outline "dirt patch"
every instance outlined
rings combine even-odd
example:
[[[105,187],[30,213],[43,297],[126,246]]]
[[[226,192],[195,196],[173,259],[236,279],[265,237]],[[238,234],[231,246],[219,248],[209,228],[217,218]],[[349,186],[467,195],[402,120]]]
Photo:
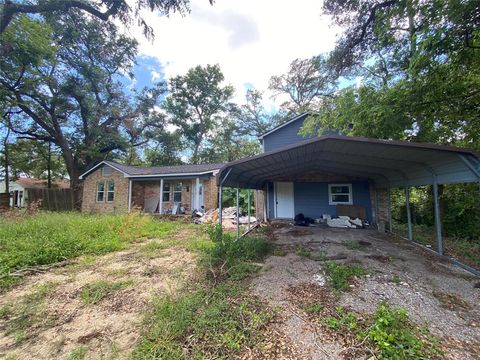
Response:
[[[121,252],[113,253],[89,261],[78,259],[75,264],[27,278],[22,285],[4,294],[0,300],[0,309],[14,306],[46,284],[55,284],[42,301],[41,306],[41,316],[32,317],[33,323],[22,331],[20,340],[19,331],[9,332],[11,321],[16,319],[13,310],[0,316],[0,357],[9,355],[21,359],[40,359],[67,358],[74,351],[82,347],[87,349],[86,358],[99,358],[103,357],[128,358],[140,335],[141,326],[146,308],[154,295],[172,293],[176,291],[186,278],[195,274],[195,262],[194,255],[179,247],[165,249],[146,255],[141,251],[141,247],[156,239],[152,239],[134,244],[132,248]],[[82,290],[91,285],[100,283],[123,283],[124,285],[109,291],[97,303],[86,303],[82,296]]]

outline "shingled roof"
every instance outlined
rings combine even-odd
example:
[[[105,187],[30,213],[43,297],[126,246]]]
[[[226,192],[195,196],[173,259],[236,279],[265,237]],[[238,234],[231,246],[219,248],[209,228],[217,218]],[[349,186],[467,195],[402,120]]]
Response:
[[[195,175],[206,174],[218,170],[226,164],[221,163],[209,164],[190,164],[170,166],[158,166],[150,167],[126,165],[111,161],[105,160],[93,167],[80,176],[82,178],[102,164],[108,165],[124,173],[127,177],[146,176],[157,176],[188,175]]]

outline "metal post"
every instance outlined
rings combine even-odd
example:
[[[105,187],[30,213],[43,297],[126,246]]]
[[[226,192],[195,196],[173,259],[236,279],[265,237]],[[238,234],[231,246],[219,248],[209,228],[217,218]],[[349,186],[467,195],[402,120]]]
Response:
[[[441,230],[441,220],[439,204],[438,199],[438,185],[437,180],[435,175],[433,183],[434,210],[435,216],[435,218],[436,242],[437,240],[437,252],[441,255],[443,255],[443,242]]]
[[[219,207],[218,214],[218,219],[220,226],[221,229],[222,227],[222,213],[223,209],[222,202],[222,192],[223,188],[221,184],[219,187],[219,193],[218,200],[219,204],[218,209]]]
[[[410,189],[407,185],[407,187],[405,187],[406,207],[407,212],[408,232],[408,239],[411,241],[413,241],[413,236],[412,221],[411,217],[410,200]]]
[[[164,180],[165,179],[161,178],[160,183],[160,189],[159,206],[159,214],[163,214],[163,194]]]
[[[195,196],[195,206],[197,211],[200,211],[200,195],[199,197],[200,189],[200,181],[198,176],[196,179],[196,184],[195,189],[196,187]]]
[[[388,191],[388,213],[389,231],[391,233],[393,233],[392,215],[391,202],[391,189],[389,186]]]
[[[236,199],[236,213],[237,237],[237,241],[240,237],[240,232],[239,215],[240,211],[239,200],[239,188],[237,184]]]
[[[130,179],[129,178],[128,195],[128,211],[130,214],[131,210],[131,206],[132,194],[132,180]]]
[[[247,196],[248,202],[247,200],[248,204],[248,230],[250,230],[251,222],[250,220],[251,216],[250,217],[251,210],[251,206],[250,193],[250,189],[246,190],[248,191]]]

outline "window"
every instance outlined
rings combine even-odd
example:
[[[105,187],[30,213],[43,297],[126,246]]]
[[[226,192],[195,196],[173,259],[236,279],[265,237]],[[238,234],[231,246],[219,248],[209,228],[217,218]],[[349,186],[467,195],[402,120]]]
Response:
[[[181,182],[179,183],[175,183],[174,188],[173,197],[173,201],[176,202],[181,202],[182,194],[182,184]]]
[[[162,198],[164,202],[169,202],[170,200],[170,184],[168,183],[164,183],[163,187]]]
[[[353,204],[352,193],[352,184],[328,184],[329,194],[329,205],[345,204],[349,205]]]
[[[110,176],[112,173],[112,168],[108,166],[104,166],[103,168],[102,166],[102,176]]]
[[[99,202],[104,202],[105,194],[105,184],[102,180],[102,182],[98,182],[97,184],[96,201]]]
[[[114,182],[115,181],[111,180],[107,182],[107,202],[113,202],[114,200]]]

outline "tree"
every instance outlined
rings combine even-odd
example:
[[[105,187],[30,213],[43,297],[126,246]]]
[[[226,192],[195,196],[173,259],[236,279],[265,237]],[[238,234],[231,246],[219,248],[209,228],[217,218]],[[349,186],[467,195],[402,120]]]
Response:
[[[206,67],[198,66],[189,70],[186,75],[174,77],[170,80],[169,87],[169,94],[166,99],[164,107],[171,120],[172,124],[179,127],[182,136],[186,142],[192,149],[191,163],[196,163],[201,160],[199,155],[202,145],[211,138],[212,132],[215,128],[222,126],[221,122],[226,116],[232,107],[231,101],[234,91],[233,87],[221,85],[224,80],[224,76],[221,71],[219,65],[207,65]]]
[[[331,95],[332,93],[335,79],[330,72],[326,58],[322,56],[318,56],[308,59],[295,59],[290,65],[288,72],[283,75],[270,77],[269,89],[273,91],[275,97],[285,95],[289,98],[280,106],[292,114],[299,114],[309,110],[318,108],[322,99]]]
[[[262,104],[263,100],[263,92],[253,89],[248,89],[246,93],[246,103],[240,106],[235,115],[238,125],[239,132],[244,135],[256,138],[270,129],[273,125],[273,117],[266,113],[265,109]]]
[[[137,42],[119,33],[114,25],[86,18],[79,13],[70,12],[58,18],[53,16],[44,20],[19,17],[1,36],[13,46],[11,56],[1,59],[0,70],[0,91],[9,105],[18,112],[7,124],[18,137],[51,143],[60,149],[70,178],[72,188],[79,189],[79,175],[92,164],[109,156],[112,152],[125,149],[137,139],[158,97],[164,89],[161,84],[152,89],[144,89],[135,96],[127,96],[119,79],[132,68],[136,53]]]
[[[141,11],[145,9],[165,15],[176,12],[183,13],[189,10],[189,0],[137,0],[133,3],[126,0],[101,0],[97,1],[87,0],[35,0],[27,3],[21,0],[14,1],[10,0],[6,0],[0,11],[0,34],[4,32],[7,27],[15,18],[23,14],[35,14],[46,15],[56,12],[66,13],[70,10],[82,11],[89,14],[99,20],[106,21],[111,19],[120,21],[125,24],[130,24],[136,19],[138,23],[143,29],[145,35],[152,35],[152,30],[140,15]],[[214,0],[210,0],[211,5]]]

